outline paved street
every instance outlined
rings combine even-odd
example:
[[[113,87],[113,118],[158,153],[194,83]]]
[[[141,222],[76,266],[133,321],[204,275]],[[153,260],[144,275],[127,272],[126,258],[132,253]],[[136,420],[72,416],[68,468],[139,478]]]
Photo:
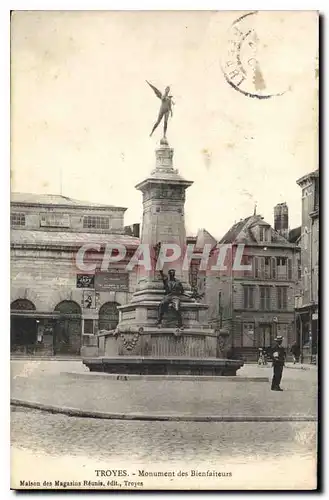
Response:
[[[12,443],[12,455],[17,471],[24,471],[26,464],[33,461],[34,477],[53,477],[55,469],[60,478],[88,477],[95,480],[94,468],[129,467],[168,468],[233,470],[235,478],[234,487],[267,488],[276,487],[275,478],[280,477],[280,485],[288,488],[307,487],[315,474],[316,454],[316,422],[311,422],[227,423],[205,422],[147,422],[77,418],[13,407],[11,423]],[[84,372],[84,367],[78,362],[32,362],[12,361],[12,397],[76,407],[106,411],[147,411],[155,413],[169,413],[251,415],[316,415],[316,370],[286,369],[284,379],[285,392],[277,393],[269,391],[269,382],[228,382],[147,381],[143,380],[123,381],[69,377],[66,372]],[[270,376],[270,368],[247,366],[241,370],[240,376]],[[223,479],[218,483],[188,482],[188,487],[223,488],[232,488],[232,482]],[[152,483],[145,483],[146,487],[151,487]]]
[[[315,416],[317,402],[316,393],[316,370],[305,370],[286,369],[284,373],[283,386],[285,390],[282,394],[270,391],[269,382],[240,382],[220,380],[211,381],[145,380],[114,380],[96,376],[88,377],[72,377],[68,373],[89,372],[80,361],[27,362],[12,360],[12,378],[11,397],[46,404],[98,411],[119,413],[140,412],[164,414],[182,413],[192,415],[236,415],[259,416],[275,415],[279,416],[304,415]],[[271,376],[271,368],[248,365],[238,371],[239,376]]]

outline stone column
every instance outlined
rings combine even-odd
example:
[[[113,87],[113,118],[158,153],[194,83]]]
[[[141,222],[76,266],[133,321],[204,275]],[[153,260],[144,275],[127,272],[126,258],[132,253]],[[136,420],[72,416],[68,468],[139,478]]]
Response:
[[[185,190],[194,182],[183,179],[173,167],[173,150],[166,141],[162,139],[160,147],[156,149],[156,165],[149,177],[136,186],[143,194],[143,219],[141,237],[141,243],[148,246],[152,253],[157,244],[177,244],[181,250],[181,260],[166,264],[163,269],[166,273],[170,268],[176,269],[176,276],[188,289],[188,271],[182,271],[182,264],[186,248],[186,237],[184,212],[185,198]],[[159,273],[155,271],[155,260],[152,260],[152,269],[148,271],[139,266],[137,284],[137,291],[149,288],[163,288]]]

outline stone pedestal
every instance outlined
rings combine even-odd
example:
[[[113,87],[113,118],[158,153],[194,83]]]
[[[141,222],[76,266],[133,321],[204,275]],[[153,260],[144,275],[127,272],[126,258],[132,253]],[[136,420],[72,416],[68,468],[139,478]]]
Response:
[[[207,310],[209,306],[197,302],[188,296],[190,289],[188,282],[188,269],[183,269],[182,265],[186,249],[186,239],[184,213],[185,191],[193,182],[185,180],[173,166],[173,150],[164,138],[156,152],[156,165],[150,176],[135,187],[143,193],[143,218],[141,243],[150,249],[151,256],[155,257],[154,250],[159,242],[164,249],[165,244],[177,244],[181,250],[181,257],[173,262],[165,264],[163,268],[164,274],[170,269],[176,269],[176,278],[181,281],[187,296],[181,296],[181,310],[183,322],[183,329],[177,329],[174,311],[169,311],[164,317],[161,327],[156,327],[158,306],[164,295],[164,286],[159,272],[156,268],[156,259],[152,259],[151,270],[139,266],[137,288],[130,303],[120,307],[120,323],[114,332],[102,333],[100,354],[100,358],[84,359],[84,362],[90,369],[95,370],[123,373],[126,368],[131,373],[153,373],[152,370],[159,370],[163,373],[190,373],[222,375],[233,375],[243,363],[238,361],[224,360],[226,332],[212,329],[200,322],[201,312]],[[210,364],[204,364],[205,359],[212,360]],[[157,359],[162,361],[156,365]],[[168,363],[166,372],[166,359]],[[124,363],[127,358],[129,363]]]

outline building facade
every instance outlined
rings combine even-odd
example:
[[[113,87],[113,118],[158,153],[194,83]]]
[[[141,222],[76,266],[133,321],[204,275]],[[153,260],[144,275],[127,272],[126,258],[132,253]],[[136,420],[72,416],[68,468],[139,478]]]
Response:
[[[83,354],[84,348],[96,346],[97,338],[95,334],[98,330],[115,328],[119,320],[117,306],[127,303],[136,286],[136,272],[126,272],[126,265],[140,242],[134,225],[134,236],[127,234],[123,224],[125,208],[82,202],[58,195],[38,195],[18,193],[12,193],[11,202],[11,350],[15,353],[23,353],[53,355],[76,355]],[[125,259],[105,268],[103,259],[106,245],[123,244],[127,250]],[[77,256],[83,247],[88,249],[82,256],[82,266]]]
[[[232,349],[235,355],[243,356],[246,360],[256,360],[259,347],[269,347],[276,335],[282,335],[284,339],[283,346],[288,347],[295,339],[296,333],[294,308],[295,304],[295,291],[298,281],[298,261],[299,249],[297,245],[288,241],[288,211],[285,203],[275,207],[275,229],[259,215],[254,215],[235,223],[220,241],[220,245],[228,245],[228,250],[225,263],[226,270],[215,273],[208,270],[205,277],[200,274],[200,280],[204,282],[205,302],[211,304],[209,320],[214,323],[216,321],[229,330]],[[243,266],[247,266],[251,269],[241,271],[232,269],[240,243],[244,248],[241,261]]]
[[[296,313],[299,343],[302,349],[304,361],[315,360],[317,355],[318,337],[318,291],[319,269],[319,171],[317,170],[300,178],[296,183],[301,187],[302,193],[302,207],[301,230],[300,242],[301,254],[301,292],[296,305]]]

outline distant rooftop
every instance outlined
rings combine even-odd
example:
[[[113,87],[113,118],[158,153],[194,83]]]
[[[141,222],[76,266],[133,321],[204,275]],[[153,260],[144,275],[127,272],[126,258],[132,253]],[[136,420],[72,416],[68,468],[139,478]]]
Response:
[[[288,238],[291,243],[296,243],[301,236],[301,226],[299,226],[289,231],[289,236]]]
[[[20,193],[22,192],[11,192],[11,202],[15,203],[31,205],[48,205],[61,206],[84,207],[97,207],[113,209],[125,210],[127,208],[110,205],[87,201],[83,201],[74,199],[66,196],[54,194]]]

